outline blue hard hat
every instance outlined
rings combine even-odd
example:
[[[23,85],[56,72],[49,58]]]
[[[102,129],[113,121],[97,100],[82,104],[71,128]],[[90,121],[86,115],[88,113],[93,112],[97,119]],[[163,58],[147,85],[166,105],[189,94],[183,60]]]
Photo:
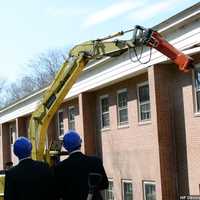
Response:
[[[64,135],[63,140],[63,144],[65,149],[69,152],[71,152],[80,148],[81,146],[82,140],[80,136],[77,132],[73,130],[70,130]]]
[[[20,137],[15,141],[13,149],[15,155],[20,159],[22,159],[30,156],[31,154],[32,149],[32,145],[30,141],[30,140],[25,137]]]

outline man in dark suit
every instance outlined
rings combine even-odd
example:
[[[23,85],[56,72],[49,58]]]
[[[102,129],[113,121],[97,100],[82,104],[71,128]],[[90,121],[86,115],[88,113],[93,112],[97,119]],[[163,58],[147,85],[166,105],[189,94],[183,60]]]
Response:
[[[32,160],[30,156],[31,156],[32,144],[27,138],[23,137],[19,137],[16,141],[14,145],[14,151],[15,155],[19,158],[19,164],[13,167],[6,171],[5,184],[4,199],[7,200],[48,200],[53,199],[52,190],[53,192],[52,185],[53,177],[48,164],[41,162]]]
[[[108,187],[108,181],[101,159],[94,156],[87,156],[81,153],[80,149],[82,140],[77,132],[73,131],[70,131],[64,135],[63,141],[65,149],[69,152],[69,157],[63,161],[58,164],[55,168],[55,183],[57,187],[57,198],[60,198],[64,200],[86,200],[89,192],[89,187],[88,180],[91,173],[95,174],[99,174],[101,176],[99,180],[95,189],[93,199],[98,200],[102,199],[100,192]]]

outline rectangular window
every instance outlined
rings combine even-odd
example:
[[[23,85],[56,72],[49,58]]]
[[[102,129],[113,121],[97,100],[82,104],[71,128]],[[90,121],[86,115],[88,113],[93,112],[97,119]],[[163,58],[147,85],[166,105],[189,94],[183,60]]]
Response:
[[[196,103],[196,112],[200,112],[200,67],[199,67],[195,69],[195,89]]]
[[[122,180],[123,194],[123,200],[133,200],[133,195],[132,182],[129,180]]]
[[[109,179],[109,185],[107,190],[105,190],[105,200],[114,200],[113,184],[113,180]]]
[[[126,89],[122,90],[121,90],[117,92],[117,101],[118,117],[118,125],[123,125],[128,123],[128,93]]]
[[[64,133],[64,115],[63,117],[64,113],[63,110],[59,110],[58,113],[58,130],[59,136],[62,136]]]
[[[139,114],[139,121],[146,121],[150,120],[151,116],[150,109],[150,100],[149,91],[149,87],[148,83],[144,83],[139,85],[138,86],[138,98]]]
[[[68,129],[73,130],[75,130],[75,106],[70,106],[68,109]]]
[[[143,182],[144,196],[144,200],[156,200],[156,187],[155,182],[151,181],[145,181]]]
[[[16,130],[14,125],[10,125],[9,128],[10,144],[13,145],[16,139]]]
[[[110,123],[109,114],[109,100],[108,95],[104,95],[106,96],[101,96],[100,98],[100,102],[101,118],[101,128],[105,128],[109,127]]]

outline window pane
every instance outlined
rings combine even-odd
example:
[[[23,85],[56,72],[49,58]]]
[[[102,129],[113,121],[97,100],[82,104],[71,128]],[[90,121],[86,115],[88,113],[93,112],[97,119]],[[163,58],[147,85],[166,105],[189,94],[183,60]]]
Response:
[[[10,142],[12,145],[14,141],[13,136],[13,132],[12,134],[13,130],[11,126],[10,131]]]
[[[74,107],[69,107],[68,112],[68,129],[75,130],[75,107],[73,106]]]
[[[195,82],[196,96],[197,110],[197,112],[200,112],[200,68],[199,68],[195,70]]]
[[[139,112],[140,120],[140,121],[147,120],[149,120],[151,117],[150,108],[150,104],[149,89],[149,85],[143,85],[145,86],[140,86],[138,89],[139,93],[138,91],[139,98],[138,96],[139,102],[139,108],[140,114]]]
[[[75,130],[75,121],[70,121],[68,125],[68,129],[73,130]]]
[[[200,112],[200,91],[198,91],[197,94],[197,111]]]
[[[59,135],[63,135],[64,133],[64,129],[63,116],[63,112],[58,112],[58,121],[59,125],[58,123],[59,129]]]
[[[105,190],[105,200],[114,200],[113,187],[113,181],[109,181],[109,185],[107,190]]]
[[[144,187],[145,191],[145,194],[146,200],[156,200],[156,196],[155,185],[153,184],[149,184],[145,183],[145,189]]]
[[[68,116],[70,121],[75,119],[75,107],[70,107],[69,110]]]
[[[102,114],[102,127],[108,127],[109,125],[109,113],[104,113],[106,114]]]
[[[119,124],[123,124],[124,122],[128,122],[128,106],[127,108],[128,95],[127,91],[122,92],[118,93],[118,122]]]
[[[150,103],[146,103],[141,105],[140,105],[141,119],[141,120],[145,120],[150,119]]]
[[[126,109],[122,109],[124,110],[119,110],[119,121],[120,123],[124,122],[128,122],[128,110]]]
[[[127,102],[128,96],[127,95],[127,91],[125,91],[118,94],[118,104],[119,108],[127,107]]]
[[[102,99],[101,100],[102,110],[102,114],[104,112],[108,112],[109,108],[109,105],[108,98],[104,98]]]
[[[144,102],[149,101],[149,85],[143,85],[145,86],[140,86],[139,89],[139,99],[140,103]]]
[[[124,190],[124,200],[132,200],[133,198],[132,183],[128,183],[124,182],[123,184]]]
[[[196,69],[195,73],[195,77],[196,89],[199,90],[200,90],[200,69]]]
[[[110,123],[109,116],[109,101],[108,97],[105,97],[101,99],[101,122],[102,128],[108,127]]]

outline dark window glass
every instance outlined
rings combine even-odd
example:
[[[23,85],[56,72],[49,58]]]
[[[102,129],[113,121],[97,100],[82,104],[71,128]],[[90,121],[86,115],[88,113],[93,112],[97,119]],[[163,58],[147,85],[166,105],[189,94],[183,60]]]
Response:
[[[128,105],[127,107],[128,99],[128,95],[127,91],[123,91],[123,92],[118,93],[118,124],[120,125],[127,124],[128,122]]]
[[[109,116],[109,101],[108,97],[103,97],[105,98],[101,98],[101,124],[102,128],[104,128],[109,127],[110,123]]]
[[[149,183],[145,183],[144,186],[145,200],[156,200],[156,191],[155,184],[150,183],[149,185]]]
[[[113,186],[113,181],[110,181],[109,179],[109,185],[107,190],[105,190],[105,200],[114,200]]]
[[[197,110],[197,112],[200,112],[200,68],[199,68],[195,70],[195,81],[196,95]]]
[[[150,105],[149,87],[149,86],[150,85],[142,85],[144,86],[139,86],[138,91],[139,95],[138,100],[139,98],[139,115],[140,121],[145,121],[150,119],[151,118]]]
[[[73,130],[75,130],[75,107],[73,106],[71,107],[69,107],[68,112],[68,129]]]
[[[124,182],[123,185],[124,193],[123,191],[124,195],[124,198],[122,199],[127,200],[133,200],[133,196],[132,183],[130,182]]]
[[[59,135],[63,135],[64,133],[64,128],[63,115],[63,111],[59,111],[58,114],[58,119],[59,125],[58,123],[59,129]]]

